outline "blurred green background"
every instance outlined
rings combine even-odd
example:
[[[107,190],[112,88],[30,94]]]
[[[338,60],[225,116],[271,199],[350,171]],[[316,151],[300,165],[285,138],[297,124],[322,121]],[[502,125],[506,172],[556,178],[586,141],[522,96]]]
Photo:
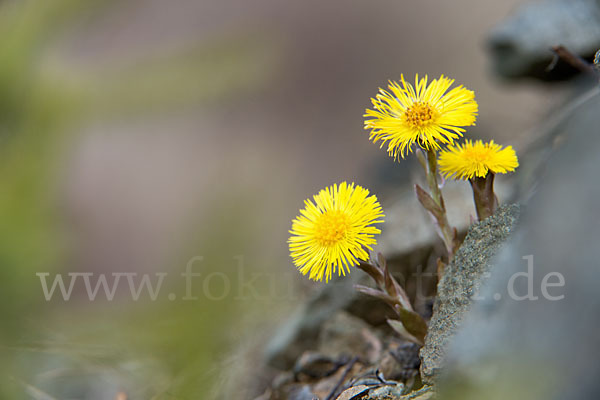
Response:
[[[70,0],[2,1],[0,7],[0,399],[175,399],[248,398],[256,386],[250,373],[260,361],[260,352],[271,330],[306,294],[317,287],[295,272],[287,254],[287,228],[304,200],[323,186],[346,179],[384,192],[406,173],[369,141],[362,127],[362,114],[378,87],[402,74],[447,74],[476,91],[481,113],[475,134],[483,138],[506,139],[519,146],[519,134],[531,127],[552,101],[546,89],[531,83],[507,89],[490,77],[482,48],[485,32],[518,3],[474,0],[443,1],[275,1],[134,0],[94,2]],[[82,284],[76,285],[68,302],[58,295],[46,302],[37,273],[64,274],[71,273],[168,273],[157,299],[131,300],[126,286],[120,286],[113,301],[89,300]],[[202,275],[195,282],[197,300],[182,301],[186,288],[180,275],[194,256],[204,257],[193,269]]]

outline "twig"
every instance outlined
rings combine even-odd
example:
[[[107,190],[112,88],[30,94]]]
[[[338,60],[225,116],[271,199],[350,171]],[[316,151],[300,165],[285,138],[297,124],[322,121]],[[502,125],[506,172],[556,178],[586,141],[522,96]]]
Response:
[[[589,74],[593,74],[596,72],[592,64],[589,63],[585,60],[572,52],[562,45],[554,46],[551,49],[557,57],[563,60],[579,71]],[[548,70],[550,70],[554,68],[556,64],[555,60],[549,65]]]
[[[358,359],[355,355],[349,362],[344,371],[342,375],[338,381],[335,386],[329,394],[325,399],[326,400],[333,400],[334,397],[336,393],[344,381],[347,377],[354,365],[357,361]]]

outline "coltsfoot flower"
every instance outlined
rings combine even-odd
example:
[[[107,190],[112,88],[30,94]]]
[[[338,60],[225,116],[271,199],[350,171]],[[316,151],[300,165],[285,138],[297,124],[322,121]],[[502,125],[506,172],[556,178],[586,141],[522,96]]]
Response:
[[[412,147],[415,143],[425,150],[436,150],[441,148],[441,143],[450,145],[465,132],[464,127],[475,125],[478,107],[474,97],[474,92],[461,86],[449,90],[454,80],[443,76],[428,83],[427,75],[419,80],[418,74],[415,79],[415,87],[405,81],[401,75],[401,83],[390,81],[388,87],[389,92],[381,88],[375,98],[371,99],[374,109],[366,109],[365,129],[371,130],[369,139],[376,143],[381,140],[381,148],[387,143],[387,150],[390,156],[403,158],[408,153],[413,151]]]
[[[475,177],[484,178],[490,172],[495,173],[506,173],[514,171],[519,166],[517,156],[511,145],[504,148],[502,146],[491,141],[488,143],[484,143],[480,140],[473,142],[467,139],[464,144],[454,146],[440,152],[438,161],[441,173],[448,178],[468,180]]]
[[[369,196],[369,191],[359,185],[343,183],[325,188],[313,197],[314,202],[309,199],[305,200],[305,208],[299,211],[301,215],[292,221],[291,236],[288,241],[291,256],[295,265],[303,275],[308,275],[311,280],[321,281],[325,277],[326,283],[337,270],[337,275],[344,275],[350,271],[350,267],[358,265],[359,260],[367,261],[369,257],[367,249],[372,250],[372,246],[376,244],[374,235],[379,234],[381,230],[371,225],[383,222],[382,208],[374,195]]]

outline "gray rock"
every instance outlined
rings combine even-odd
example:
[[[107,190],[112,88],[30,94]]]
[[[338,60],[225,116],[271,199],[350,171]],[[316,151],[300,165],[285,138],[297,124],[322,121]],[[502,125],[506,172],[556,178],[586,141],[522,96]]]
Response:
[[[492,260],[515,226],[519,215],[519,205],[508,205],[500,207],[494,215],[472,226],[454,259],[445,269],[443,276],[438,285],[438,295],[435,301],[433,315],[430,321],[424,347],[420,350],[421,362],[421,374],[424,382],[432,383],[442,366],[448,345],[470,308],[474,297],[490,271]]]
[[[508,245],[502,252],[487,284],[481,291],[482,301],[477,301],[449,349],[444,375],[440,379],[440,398],[467,400],[486,398],[504,398],[558,400],[593,399],[600,393],[598,351],[600,347],[600,298],[598,286],[600,279],[599,257],[600,229],[600,187],[598,179],[598,161],[600,153],[600,136],[597,128],[600,123],[600,96],[596,95],[584,103],[562,127],[566,141],[547,163],[546,172],[523,214],[519,228]],[[557,284],[543,290],[544,282]]]
[[[288,387],[289,391],[283,394],[280,398],[282,400],[319,400],[319,398],[313,393],[308,385],[297,385]]]
[[[384,386],[371,390],[365,400],[379,400],[400,399],[404,392],[405,388],[403,384],[396,385],[392,385]]]
[[[435,398],[435,393],[432,387],[430,386],[426,386],[421,389],[417,391],[408,394],[400,398],[402,399],[399,400],[431,400]]]
[[[434,397],[434,393],[432,387],[426,386],[419,390],[409,394],[403,395],[405,388],[401,383],[397,385],[391,385],[370,389],[369,386],[361,385],[355,386],[344,391],[338,396],[336,400],[391,400],[395,399],[400,400],[432,400]]]
[[[339,367],[345,364],[348,358],[333,358],[317,352],[307,351],[297,360],[293,370],[295,378],[299,378],[303,375],[309,378],[315,378],[317,379],[329,376],[337,371]],[[272,385],[275,386],[275,381]]]
[[[414,343],[401,342],[392,341],[387,348],[378,364],[377,368],[386,380],[403,381],[407,382],[414,378],[418,373],[420,364],[419,353],[420,346]]]
[[[488,45],[493,59],[496,72],[505,77],[511,78],[527,76],[533,76],[544,79],[556,79],[559,74],[567,73],[566,69],[549,73],[546,69],[550,63],[553,55],[549,48],[558,45],[563,45],[576,54],[583,56],[592,56],[600,46],[600,8],[597,0],[546,0],[526,4],[518,8],[515,13],[492,30],[488,39]]]
[[[369,386],[363,385],[359,385],[352,387],[345,390],[335,399],[338,400],[351,400],[355,399],[359,396],[360,396],[369,391]]]
[[[371,330],[369,325],[360,319],[344,312],[339,312],[325,322],[319,336],[319,351],[324,354],[330,357],[339,359],[344,358],[349,359],[355,356],[360,360],[367,363],[374,363],[380,359],[382,351],[382,344],[378,337]]]
[[[426,386],[419,390],[402,396],[403,388],[402,384],[396,386],[387,386],[373,390],[362,400],[395,400],[393,399],[402,400],[432,400],[435,394],[433,390],[430,386]]]
[[[288,369],[292,367],[300,355],[306,350],[314,350],[318,342],[318,337],[322,324],[329,319],[338,311],[345,308],[355,297],[355,291],[352,286],[361,276],[358,272],[342,279],[337,279],[331,282],[312,298],[298,309],[278,330],[270,340],[265,352],[266,361],[271,366],[281,369]]]
[[[340,311],[347,311],[371,323],[379,321],[383,322],[394,315],[389,306],[378,300],[361,294],[354,290],[353,285],[359,283],[365,285],[371,284],[369,277],[357,268],[348,276],[339,278],[330,282],[305,303],[286,321],[279,328],[270,340],[265,352],[265,359],[270,366],[283,370],[291,368],[299,357],[307,350],[316,350],[319,346],[319,336],[324,323],[340,317]],[[355,329],[359,322],[363,328],[369,325],[358,319],[352,321],[344,320]]]

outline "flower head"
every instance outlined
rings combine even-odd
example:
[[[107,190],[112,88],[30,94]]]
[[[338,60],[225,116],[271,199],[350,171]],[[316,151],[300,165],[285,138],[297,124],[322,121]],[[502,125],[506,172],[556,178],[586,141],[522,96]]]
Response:
[[[432,80],[429,85],[427,75],[419,80],[418,74],[415,79],[415,87],[405,81],[401,75],[401,83],[390,81],[388,87],[389,91],[381,89],[372,102],[374,109],[367,109],[364,117],[369,118],[365,120],[365,129],[371,129],[370,138],[375,143],[381,139],[381,148],[387,143],[387,151],[391,156],[404,158],[405,154],[412,151],[412,146],[415,142],[424,149],[440,149],[440,143],[451,144],[462,135],[465,130],[463,127],[474,125],[478,110],[478,106],[474,98],[474,92],[460,86],[448,90],[455,80],[442,76],[438,79]]]
[[[512,146],[503,147],[491,141],[488,143],[484,143],[480,140],[474,142],[466,140],[464,144],[451,147],[440,152],[438,164],[439,163],[441,173],[446,177],[451,177],[459,179],[470,179],[474,177],[485,177],[489,171],[493,173],[505,173],[514,171],[519,165],[516,154]]]
[[[294,263],[303,275],[308,274],[310,279],[320,281],[324,277],[327,282],[336,270],[339,275],[344,275],[350,271],[350,267],[358,264],[360,260],[368,260],[369,255],[366,249],[372,250],[372,245],[377,244],[374,235],[381,232],[371,224],[384,222],[381,206],[374,195],[369,196],[369,191],[360,186],[344,182],[339,185],[335,184],[322,190],[318,194],[313,196],[314,203],[309,199],[305,201],[305,208],[300,211],[301,215],[292,221],[291,236],[288,241],[291,255]]]

